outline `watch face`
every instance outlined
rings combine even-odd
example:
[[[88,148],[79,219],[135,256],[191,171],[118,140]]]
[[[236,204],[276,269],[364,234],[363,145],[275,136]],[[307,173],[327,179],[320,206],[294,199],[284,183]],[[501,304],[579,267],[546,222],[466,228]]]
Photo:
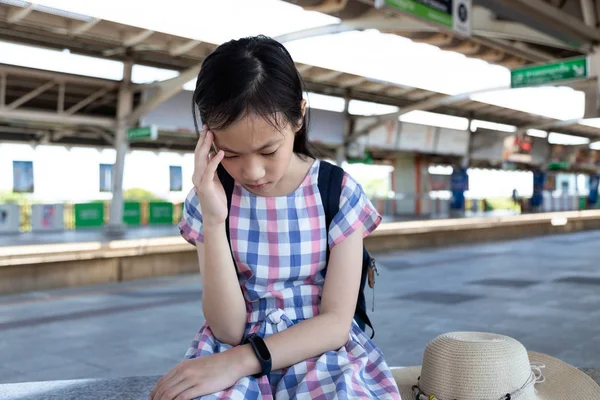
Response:
[[[270,360],[271,356],[269,351],[267,347],[262,338],[261,338],[257,336],[253,339],[260,357],[264,360]]]

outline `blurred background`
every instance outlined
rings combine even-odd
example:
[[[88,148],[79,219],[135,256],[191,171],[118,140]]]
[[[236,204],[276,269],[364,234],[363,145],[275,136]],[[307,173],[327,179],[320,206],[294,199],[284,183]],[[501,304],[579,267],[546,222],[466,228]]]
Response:
[[[142,1],[0,0],[0,360],[0,384],[32,381],[161,375],[180,362],[203,319],[196,251],[178,236],[182,202],[192,187],[193,155],[196,140],[191,111],[192,92],[201,61],[223,41],[262,33],[285,43],[304,79],[310,112],[310,136],[325,159],[339,164],[357,178],[385,221],[366,243],[380,263],[373,318],[377,333],[374,339],[392,366],[419,365],[424,345],[440,333],[459,330],[488,331],[510,335],[534,351],[545,352],[582,368],[600,367],[600,274],[598,270],[600,150],[599,72],[600,2],[593,0],[289,0],[173,0],[167,3]]]

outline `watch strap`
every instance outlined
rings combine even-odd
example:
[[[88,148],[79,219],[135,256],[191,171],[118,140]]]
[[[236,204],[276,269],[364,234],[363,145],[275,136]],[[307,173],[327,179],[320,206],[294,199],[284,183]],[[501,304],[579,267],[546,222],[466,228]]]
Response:
[[[253,375],[256,379],[265,375],[269,375],[271,371],[272,365],[271,355],[262,337],[256,334],[252,334],[247,336],[243,342],[243,344],[250,344],[254,351],[257,358],[261,365],[261,372],[257,374]]]

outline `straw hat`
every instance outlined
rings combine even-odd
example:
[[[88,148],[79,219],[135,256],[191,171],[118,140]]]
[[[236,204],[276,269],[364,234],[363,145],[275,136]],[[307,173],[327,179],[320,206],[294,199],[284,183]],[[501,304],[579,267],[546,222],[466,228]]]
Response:
[[[600,400],[600,386],[584,373],[572,366],[550,356],[527,351],[523,345],[515,339],[497,334],[474,332],[456,332],[440,335],[428,344],[424,353],[422,366],[394,369],[392,371],[404,400],[506,400]]]

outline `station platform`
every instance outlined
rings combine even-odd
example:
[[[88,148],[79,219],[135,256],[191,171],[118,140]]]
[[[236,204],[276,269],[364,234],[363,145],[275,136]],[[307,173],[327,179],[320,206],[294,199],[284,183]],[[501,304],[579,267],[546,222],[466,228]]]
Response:
[[[173,276],[196,272],[198,268],[195,248],[181,238],[176,226],[169,226],[158,229],[140,228],[130,230],[124,238],[111,239],[101,230],[85,232],[67,232],[54,236],[17,238],[19,245],[0,246],[0,293],[6,294],[145,279],[164,276]],[[600,210],[565,212],[406,221],[384,223],[364,241],[370,252],[380,252],[450,246],[462,244],[514,239],[600,229]],[[38,241],[43,244],[26,244],[28,240],[32,242]],[[43,243],[52,239],[55,243]]]
[[[93,228],[88,229],[70,230],[66,230],[55,232],[24,232],[17,234],[4,234],[0,233],[0,247],[24,246],[66,243],[75,243],[111,241],[116,239],[108,236],[103,229]],[[399,222],[418,221],[442,220],[454,218],[495,218],[507,216],[513,216],[518,215],[515,211],[500,210],[488,212],[476,212],[468,211],[459,216],[446,214],[436,214],[423,216],[415,215],[391,216],[383,216],[382,224]],[[128,240],[178,236],[179,232],[176,225],[160,226],[128,227],[124,235],[118,240]]]
[[[418,249],[374,253],[380,270],[375,293],[375,311],[371,313],[372,299],[370,288],[366,292],[369,312],[376,330],[375,341],[391,366],[420,365],[426,343],[441,333],[456,331],[484,331],[508,335],[520,341],[527,349],[548,354],[584,370],[597,379],[600,365],[600,325],[589,322],[600,320],[600,274],[597,261],[597,245],[600,241],[600,230],[498,242],[462,244],[424,250]],[[0,358],[0,400],[50,399],[145,399],[158,378],[180,362],[195,334],[204,321],[201,304],[201,283],[197,271],[190,274],[53,290],[42,290],[0,297]]]

